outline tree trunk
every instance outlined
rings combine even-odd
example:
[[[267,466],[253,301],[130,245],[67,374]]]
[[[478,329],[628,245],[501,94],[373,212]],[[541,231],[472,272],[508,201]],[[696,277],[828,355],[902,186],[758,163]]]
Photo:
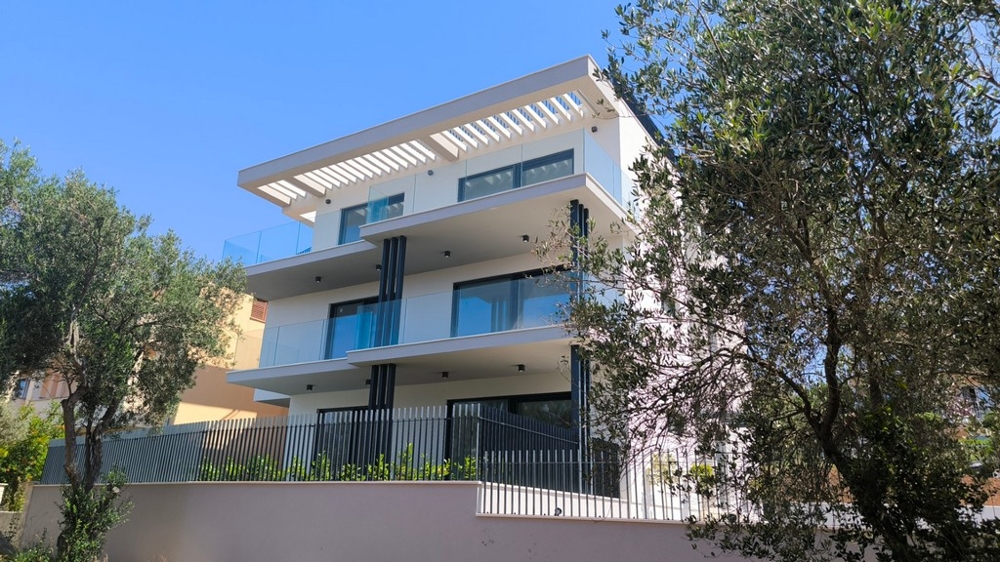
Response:
[[[71,393],[68,397],[61,401],[62,413],[64,428],[64,470],[70,487],[77,487],[79,483],[79,475],[76,465],[76,425],[75,412],[77,397],[75,393]],[[57,551],[60,557],[66,553],[69,547],[67,534],[64,530],[57,538]]]
[[[64,471],[70,485],[74,485],[78,483],[79,476],[76,465],[76,430],[75,409],[77,400],[75,394],[72,394],[61,401],[62,413],[64,429]]]

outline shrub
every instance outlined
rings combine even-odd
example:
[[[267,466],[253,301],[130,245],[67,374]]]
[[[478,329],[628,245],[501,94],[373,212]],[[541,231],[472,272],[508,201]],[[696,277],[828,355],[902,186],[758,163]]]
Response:
[[[476,458],[466,457],[459,463],[446,458],[440,463],[435,463],[422,454],[420,460],[414,460],[413,444],[409,444],[396,455],[394,463],[381,453],[371,464],[346,463],[334,472],[332,461],[326,453],[322,453],[309,463],[293,456],[286,469],[281,468],[280,463],[269,455],[255,456],[245,463],[240,463],[230,458],[220,465],[204,463],[199,472],[199,481],[401,481],[446,480],[474,480],[477,475]]]
[[[120,493],[125,484],[124,474],[113,470],[108,476],[105,484],[89,492],[81,485],[68,485],[63,487],[63,518],[60,522],[59,550],[63,554],[59,562],[93,562],[101,554],[107,533],[124,520],[131,507],[130,502],[121,500]]]
[[[8,511],[22,511],[24,503],[24,483],[39,480],[43,470],[50,440],[60,436],[62,428],[55,414],[51,410],[46,417],[39,416],[31,405],[25,405],[16,411],[12,410],[9,405],[0,406],[0,482],[8,484],[1,506]]]

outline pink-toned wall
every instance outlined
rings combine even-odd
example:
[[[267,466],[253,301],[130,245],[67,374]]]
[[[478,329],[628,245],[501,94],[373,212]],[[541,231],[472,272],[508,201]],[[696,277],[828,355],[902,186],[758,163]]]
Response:
[[[711,550],[706,544],[694,551],[685,537],[684,526],[679,523],[511,516],[475,515],[480,489],[478,483],[450,482],[325,483],[210,483],[136,484],[127,488],[134,505],[129,521],[110,533],[107,550],[110,561],[160,562],[237,561],[241,562],[310,561],[513,561],[577,562],[594,560],[702,562]],[[59,487],[36,485],[26,518],[23,540],[26,544],[46,530],[50,541],[57,536]]]

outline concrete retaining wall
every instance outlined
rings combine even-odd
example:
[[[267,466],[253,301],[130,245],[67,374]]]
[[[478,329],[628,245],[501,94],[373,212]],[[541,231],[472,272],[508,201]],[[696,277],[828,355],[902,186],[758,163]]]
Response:
[[[269,562],[286,560],[307,561],[461,560],[492,561],[531,560],[578,562],[582,560],[704,561],[711,549],[705,544],[695,551],[685,537],[684,525],[680,523],[513,516],[475,515],[480,493],[479,483],[452,482],[320,483],[207,483],[135,484],[126,489],[134,504],[129,521],[110,533],[107,549],[110,561],[194,562],[198,561]],[[49,541],[57,537],[59,487],[36,485],[24,525],[23,542],[30,542],[47,528]]]

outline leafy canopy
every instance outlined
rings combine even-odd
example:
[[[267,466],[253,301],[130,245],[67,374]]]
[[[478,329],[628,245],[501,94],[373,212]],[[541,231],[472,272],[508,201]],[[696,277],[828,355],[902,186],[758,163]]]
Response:
[[[25,149],[0,143],[0,195],[4,204],[0,216],[0,380],[8,384],[13,377],[56,377],[67,384],[70,393],[61,403],[66,455],[64,466],[69,483],[59,548],[61,554],[101,547],[106,527],[120,518],[114,508],[118,486],[94,487],[103,474],[101,465],[102,441],[108,431],[140,424],[156,425],[173,410],[182,391],[193,384],[195,368],[208,359],[223,356],[227,348],[225,332],[246,285],[242,268],[229,262],[211,263],[183,249],[174,233],[149,234],[150,218],[136,216],[117,204],[114,192],[91,182],[79,171],[64,178],[44,178]],[[86,445],[82,475],[76,461],[77,431],[85,435]],[[85,537],[90,546],[73,546]],[[100,519],[108,525],[89,524]]]
[[[741,496],[726,515],[694,529],[727,549],[783,560],[848,558],[868,547],[885,560],[998,559],[997,522],[980,522],[973,516],[990,490],[988,477],[997,466],[996,448],[967,446],[977,419],[962,406],[970,391],[987,410],[995,404],[1000,377],[1000,151],[997,134],[1000,9],[994,1],[642,0],[619,10],[624,44],[612,54],[609,76],[663,125],[662,145],[634,166],[646,211],[634,220],[638,236],[624,248],[593,240],[581,266],[623,296],[617,302],[584,298],[573,303],[570,321],[602,372],[593,397],[608,429],[639,445],[677,434],[711,447],[727,443],[735,461],[716,477]],[[831,520],[837,524],[827,540],[815,541],[815,530]]]

